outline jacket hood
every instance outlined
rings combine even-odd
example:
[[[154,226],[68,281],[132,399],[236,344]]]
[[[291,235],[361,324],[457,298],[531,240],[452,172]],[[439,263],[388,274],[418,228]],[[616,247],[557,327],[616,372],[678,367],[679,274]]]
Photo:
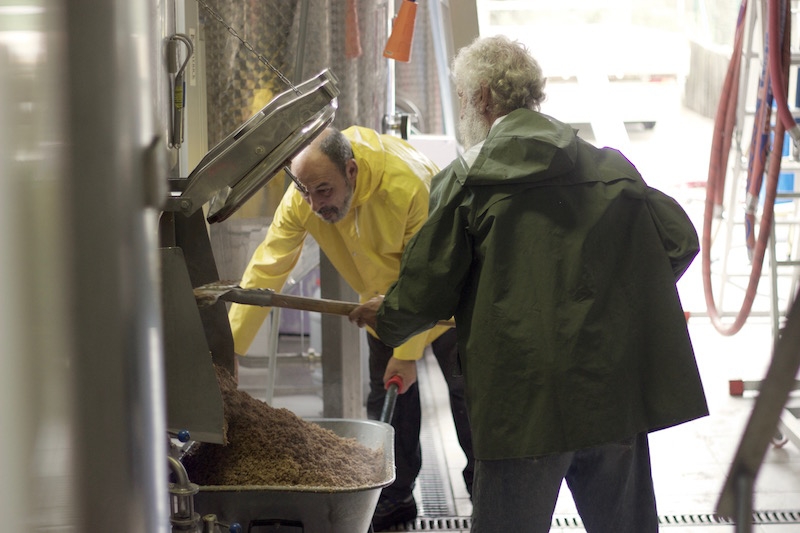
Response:
[[[570,126],[538,112],[526,109],[519,109],[510,113],[501,121],[492,127],[472,167],[468,171],[462,159],[459,165],[454,165],[458,179],[464,185],[474,186],[496,184],[501,181],[505,184],[532,183],[546,180],[568,172],[575,166],[578,155],[578,140],[575,132]]]
[[[379,184],[379,179],[373,178],[383,175],[385,166],[384,151],[382,139],[376,132],[370,129],[361,127],[352,127],[347,130],[346,137],[350,140],[353,153],[359,169],[352,205],[357,207],[367,201]]]
[[[598,148],[578,137],[572,127],[544,114],[529,109],[517,109],[492,127],[472,167],[468,168],[464,159],[460,158],[451,166],[459,183],[463,186],[504,185],[542,186],[552,183],[552,179],[558,179],[559,184],[601,182],[608,183],[620,180],[643,182],[635,166],[618,150],[606,147]]]
[[[386,134],[380,134],[368,128],[354,126],[343,131],[344,135],[350,140],[356,162],[359,167],[352,207],[362,206],[380,188],[383,180],[397,181],[400,177],[412,175],[423,181],[428,189],[432,176],[440,171],[434,162],[400,137]]]

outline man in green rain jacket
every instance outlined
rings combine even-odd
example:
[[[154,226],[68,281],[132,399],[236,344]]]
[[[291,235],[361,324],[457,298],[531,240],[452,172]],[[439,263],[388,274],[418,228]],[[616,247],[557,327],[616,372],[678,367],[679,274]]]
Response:
[[[615,149],[598,149],[576,136],[572,128],[538,112],[545,82],[538,64],[523,46],[502,36],[477,40],[457,55],[453,68],[461,103],[461,132],[467,152],[433,179],[431,215],[404,252],[399,279],[382,298],[374,298],[351,313],[353,323],[371,326],[387,345],[396,345],[440,320],[455,316],[476,460],[473,499],[473,532],[548,532],[561,482],[565,477],[588,532],[645,533],[659,530],[646,434],[709,414],[676,284],[699,250],[696,230],[675,200],[647,186],[634,166]],[[411,381],[416,375],[408,363],[386,369]]]

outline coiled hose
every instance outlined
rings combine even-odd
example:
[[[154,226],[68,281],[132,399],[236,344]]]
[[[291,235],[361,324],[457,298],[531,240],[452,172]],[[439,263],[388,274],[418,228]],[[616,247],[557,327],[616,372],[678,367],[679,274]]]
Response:
[[[711,149],[701,244],[702,277],[708,314],[716,330],[726,336],[734,335],[742,328],[750,313],[755,297],[771,232],[785,132],[788,130],[796,143],[800,140],[800,131],[789,110],[787,102],[788,70],[790,60],[789,37],[789,4],[787,0],[768,0],[768,27],[749,156],[745,221],[745,235],[751,266],[747,289],[741,306],[732,324],[725,324],[722,320],[714,298],[711,280],[711,254],[713,221],[721,218],[726,174],[737,110],[743,39],[748,0],[742,0],[737,22],[733,53],[723,85],[722,93],[715,120]],[[764,171],[768,164],[764,206],[757,239],[755,235],[755,215]],[[777,119],[770,139],[771,112],[773,96],[777,107]]]

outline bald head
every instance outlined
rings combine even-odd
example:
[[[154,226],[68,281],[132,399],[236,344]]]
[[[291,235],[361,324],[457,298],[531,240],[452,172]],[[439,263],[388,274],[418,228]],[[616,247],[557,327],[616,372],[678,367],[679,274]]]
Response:
[[[337,129],[333,127],[328,127],[322,132],[297,156],[296,161],[307,155],[312,154],[324,155],[340,170],[342,174],[346,174],[346,166],[348,162],[353,159],[353,153],[351,145],[348,139]]]

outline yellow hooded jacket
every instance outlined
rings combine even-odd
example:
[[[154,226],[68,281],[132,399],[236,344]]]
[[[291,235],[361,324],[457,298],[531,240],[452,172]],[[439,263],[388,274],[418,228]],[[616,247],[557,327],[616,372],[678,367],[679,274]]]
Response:
[[[341,132],[351,143],[358,170],[351,209],[341,221],[332,224],[319,218],[293,186],[288,188],[276,211],[264,241],[257,248],[244,273],[240,285],[244,288],[268,288],[279,292],[299,259],[307,233],[311,234],[338,272],[358,294],[361,302],[385,293],[398,276],[402,253],[411,238],[427,219],[430,180],[439,171],[435,164],[405,141],[393,135],[382,135],[368,128],[353,126]],[[232,304],[229,314],[236,354],[245,354],[271,308],[237,304]],[[400,359],[415,360],[421,357],[426,346],[448,329],[443,326],[438,326],[412,338],[394,350],[394,356]]]

